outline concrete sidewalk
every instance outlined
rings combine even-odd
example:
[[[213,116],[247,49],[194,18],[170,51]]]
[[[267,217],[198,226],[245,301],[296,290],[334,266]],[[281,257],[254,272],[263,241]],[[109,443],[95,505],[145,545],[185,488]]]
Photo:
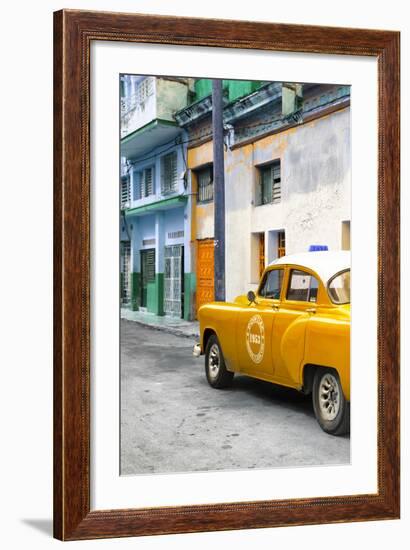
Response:
[[[146,326],[178,336],[183,336],[191,338],[199,338],[199,325],[198,321],[190,322],[182,319],[165,316],[158,316],[152,313],[137,311],[132,311],[128,309],[121,309],[121,318],[126,320],[135,322],[141,325]]]

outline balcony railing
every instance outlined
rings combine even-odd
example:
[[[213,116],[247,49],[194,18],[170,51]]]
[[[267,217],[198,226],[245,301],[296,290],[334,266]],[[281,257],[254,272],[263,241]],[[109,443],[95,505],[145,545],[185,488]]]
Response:
[[[147,100],[154,92],[154,77],[148,77],[141,81],[138,86],[135,92],[128,96],[121,98],[121,116],[127,116],[130,112],[134,110],[138,107],[142,107]]]

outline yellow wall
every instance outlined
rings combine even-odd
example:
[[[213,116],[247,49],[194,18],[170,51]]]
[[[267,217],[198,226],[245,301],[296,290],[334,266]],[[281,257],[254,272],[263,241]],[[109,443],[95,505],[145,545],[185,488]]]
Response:
[[[197,190],[197,184],[195,171],[205,165],[213,162],[213,141],[208,141],[197,147],[188,150],[187,161],[187,167],[191,170],[192,184],[192,206],[193,210],[192,215],[192,229],[191,236],[193,240],[200,239],[214,238],[214,205],[213,201],[205,204],[197,204],[197,200],[196,196]]]

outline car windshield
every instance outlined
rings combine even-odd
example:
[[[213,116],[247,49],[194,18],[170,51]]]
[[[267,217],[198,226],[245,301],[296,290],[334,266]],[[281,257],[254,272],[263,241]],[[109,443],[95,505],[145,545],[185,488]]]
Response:
[[[328,286],[328,292],[331,299],[333,303],[338,304],[346,304],[350,303],[350,269],[337,274],[329,281]]]

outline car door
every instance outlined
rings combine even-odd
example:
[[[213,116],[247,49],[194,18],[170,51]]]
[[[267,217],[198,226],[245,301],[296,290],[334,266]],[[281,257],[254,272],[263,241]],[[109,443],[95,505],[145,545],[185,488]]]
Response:
[[[306,326],[311,316],[316,312],[319,285],[319,279],[311,272],[302,268],[289,268],[283,299],[275,315],[271,341],[271,350],[275,381],[296,387],[300,386],[300,368],[304,353],[306,330]]]
[[[284,275],[283,267],[266,271],[263,277],[254,302],[241,309],[238,314],[236,328],[236,338],[238,353],[238,360],[240,371],[251,375],[266,374],[273,374],[271,338],[274,317],[279,306]]]

